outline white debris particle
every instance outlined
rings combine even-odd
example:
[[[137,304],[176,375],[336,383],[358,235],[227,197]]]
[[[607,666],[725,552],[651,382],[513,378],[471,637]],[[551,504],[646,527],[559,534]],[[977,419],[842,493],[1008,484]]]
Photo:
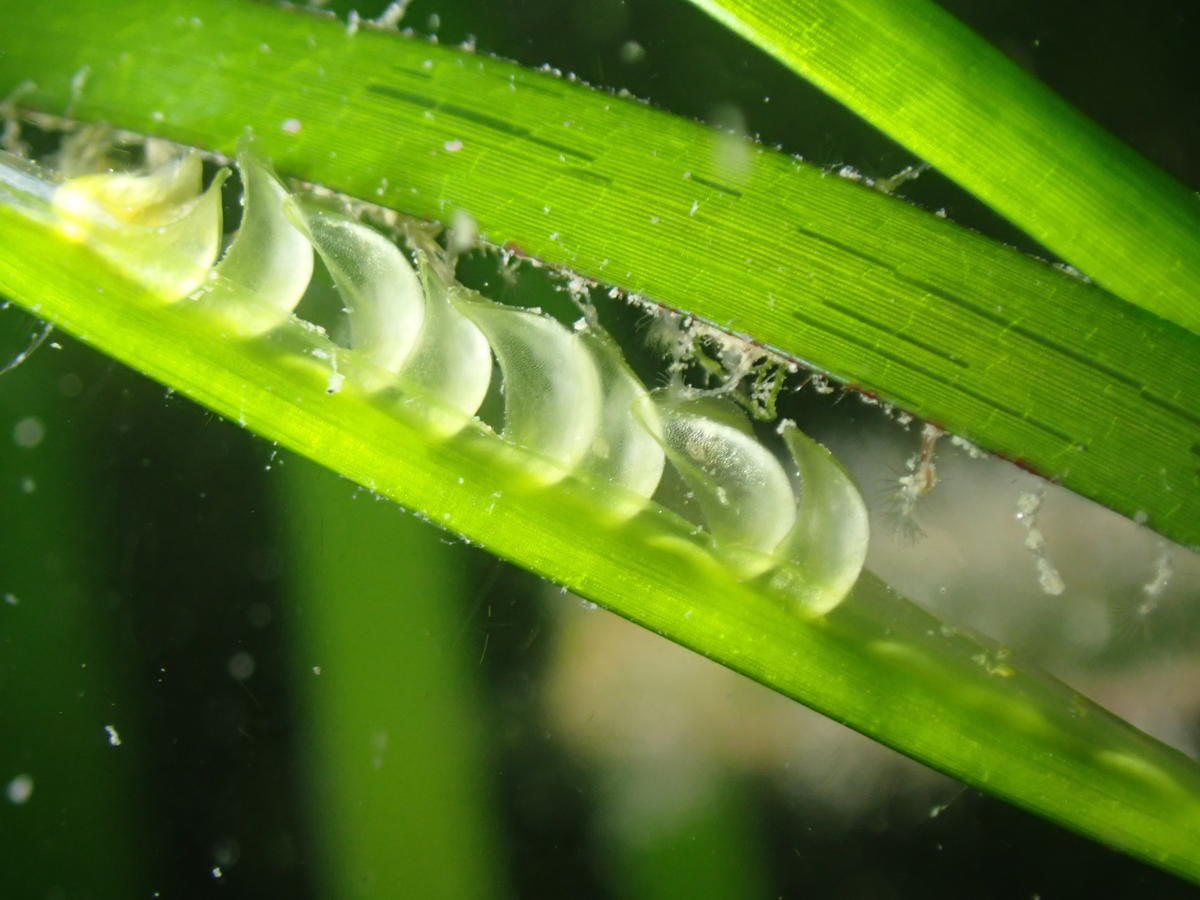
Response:
[[[6,787],[6,795],[9,802],[15,805],[23,805],[29,800],[33,792],[34,782],[32,776],[22,773],[10,780]]]
[[[1017,510],[1016,517],[1019,521],[1023,521],[1028,517],[1035,514],[1040,505],[1041,499],[1039,495],[1035,493],[1022,493],[1018,498],[1016,506]]]
[[[463,210],[459,209],[454,211],[451,220],[451,229],[449,237],[450,248],[453,253],[460,254],[474,248],[479,240],[479,231],[477,222],[470,214]]]
[[[332,371],[327,379],[326,390],[326,394],[335,394],[341,391],[344,385],[345,376],[337,371]]]
[[[75,104],[79,99],[90,75],[90,66],[85,64],[78,69],[73,75],[70,81],[70,100],[66,110],[68,117],[72,114]]]
[[[37,487],[35,479],[30,476],[24,476],[21,480],[20,484],[21,492],[26,495],[34,493]]]
[[[19,605],[19,600],[13,593],[6,593],[2,596],[6,605],[14,606]]]
[[[619,50],[619,55],[622,62],[628,65],[636,64],[645,58],[646,52],[644,48],[639,42],[633,40],[629,40],[622,44]]]
[[[346,34],[353,37],[358,31],[360,24],[360,16],[356,9],[351,9],[348,15]]]
[[[317,676],[321,675],[322,671],[322,667],[319,665],[314,665],[311,669],[312,673]]]
[[[443,143],[443,149],[449,153],[456,153],[463,148],[463,142],[458,139],[451,139],[453,140],[448,140]]]
[[[963,451],[972,459],[981,459],[986,458],[987,454],[974,444],[962,437],[957,435],[951,435],[951,441],[952,445]],[[907,424],[904,421],[900,424]]]
[[[239,651],[229,658],[227,665],[228,674],[236,681],[243,682],[253,676],[256,666],[255,660],[251,654],[245,651]]]
[[[1034,527],[1028,529],[1024,542],[1025,548],[1032,553],[1036,554],[1040,554],[1044,551],[1046,542],[1044,536],[1038,528]]]
[[[40,445],[45,436],[45,427],[41,420],[34,416],[29,416],[18,421],[13,430],[13,440],[16,445],[24,449],[33,449]]]
[[[698,208],[698,200],[693,200],[689,210],[689,216],[694,216]]]
[[[1065,590],[1065,584],[1060,574],[1045,554],[1045,538],[1037,524],[1038,514],[1043,496],[1039,490],[1038,492],[1024,492],[1018,496],[1015,517],[1026,531],[1024,546],[1035,557],[1038,581],[1040,587],[1044,593],[1053,596],[1061,595]]]
[[[1065,590],[1065,584],[1060,574],[1050,561],[1044,556],[1037,556],[1038,581],[1041,588],[1047,595],[1056,596],[1061,595]]]
[[[105,725],[104,729],[107,735],[109,745],[113,747],[121,746],[122,741],[114,725]]]
[[[301,130],[303,126],[301,120],[294,118],[288,118],[282,121],[280,128],[283,132],[289,134],[298,134]]]
[[[376,26],[390,30],[396,30],[399,22],[403,19],[411,0],[392,0],[373,21]]]
[[[1158,552],[1155,562],[1155,571],[1150,581],[1142,585],[1141,589],[1144,599],[1137,608],[1139,615],[1147,616],[1156,610],[1165,591],[1169,585],[1174,574],[1174,565],[1170,546],[1164,541],[1159,541],[1158,546]]]
[[[221,879],[223,876],[223,872],[221,866],[214,866],[211,870],[211,874],[214,879]]]

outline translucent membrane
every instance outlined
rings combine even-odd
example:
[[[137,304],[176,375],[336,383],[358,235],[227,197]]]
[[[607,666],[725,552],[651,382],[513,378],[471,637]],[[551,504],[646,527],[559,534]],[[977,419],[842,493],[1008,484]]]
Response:
[[[420,282],[403,253],[395,244],[374,230],[345,216],[324,210],[314,205],[289,201],[305,231],[327,266],[341,295],[350,326],[351,346],[365,356],[372,364],[392,373],[400,373],[418,341],[425,316],[425,301]]]
[[[855,584],[864,565],[869,543],[869,519],[863,499],[847,472],[827,449],[801,432],[792,421],[784,420],[779,429],[792,457],[800,485],[795,524],[781,546],[780,555],[801,571],[803,577],[796,579],[791,590],[800,604],[811,612],[822,614],[837,606]]]
[[[456,285],[450,286],[424,253],[417,251],[418,267],[426,305],[425,318],[419,342],[403,373],[408,383],[426,390],[445,404],[447,412],[435,411],[434,425],[441,434],[457,432],[478,410],[485,398],[492,377],[492,356],[490,347],[482,331],[451,302],[451,293],[462,290]]]
[[[276,327],[288,318],[297,306],[311,279],[313,267],[312,247],[285,214],[284,202],[288,195],[266,162],[257,157],[247,146],[239,150],[237,163],[243,187],[243,215],[241,224],[199,300],[220,310],[242,336],[255,336]],[[246,293],[253,294],[253,301],[247,302]]]
[[[580,467],[583,473],[602,482],[608,482],[631,494],[620,503],[619,516],[628,517],[639,511],[656,490],[663,473],[665,457],[661,444],[661,425],[645,388],[629,369],[614,342],[604,333],[594,329],[576,332],[589,352],[599,377],[602,402],[598,429],[591,446]],[[635,414],[635,407],[641,407],[642,414]]]
[[[712,398],[680,401],[667,394],[656,398],[656,407],[662,422],[662,439],[666,454],[693,492],[703,512],[709,532],[730,548],[732,561],[747,575],[757,575],[775,563],[772,556],[796,522],[796,503],[787,474],[773,454],[755,439],[742,413],[729,402]]]
[[[220,172],[206,192],[200,193],[202,167],[199,155],[192,151],[145,173],[107,173],[81,176],[65,182],[54,192],[52,201],[61,232],[70,239],[89,244],[116,266],[165,299],[177,300],[193,292],[208,278],[220,247],[221,233],[220,186],[229,173]]]
[[[540,480],[555,481],[573,471],[593,444],[599,427],[602,402],[600,378],[590,353],[579,337],[555,320],[532,311],[496,304],[485,300],[460,298],[456,304],[486,335],[503,372],[505,393],[504,437],[519,446],[531,451],[551,464],[535,473]]]

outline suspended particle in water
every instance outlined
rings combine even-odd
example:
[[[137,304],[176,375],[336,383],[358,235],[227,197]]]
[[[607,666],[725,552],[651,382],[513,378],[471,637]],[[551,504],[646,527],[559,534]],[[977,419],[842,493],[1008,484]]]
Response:
[[[1170,547],[1165,541],[1159,541],[1158,546],[1158,552],[1155,562],[1155,570],[1151,580],[1141,586],[1141,591],[1144,598],[1137,608],[1139,616],[1148,616],[1157,609],[1163,594],[1169,585],[1174,574],[1174,565]]]
[[[619,55],[622,62],[627,65],[633,65],[639,63],[645,58],[646,52],[643,46],[638,42],[634,40],[628,40],[622,44],[619,51]]]
[[[8,782],[5,791],[7,799],[14,805],[23,805],[29,800],[33,792],[34,784],[32,776],[23,773],[16,776]]]
[[[919,450],[905,461],[906,473],[897,479],[898,486],[891,499],[895,504],[901,531],[912,538],[922,537],[923,533],[916,519],[916,507],[919,501],[930,493],[938,482],[935,458],[937,443],[944,433],[940,427],[927,422],[922,429],[921,442]]]
[[[1024,547],[1035,557],[1038,582],[1042,592],[1052,596],[1061,595],[1065,590],[1065,584],[1059,572],[1045,554],[1046,541],[1038,525],[1038,515],[1043,497],[1042,491],[1021,493],[1018,497],[1015,516],[1026,532]]]
[[[21,419],[15,425],[13,431],[13,441],[19,447],[25,449],[33,449],[40,445],[45,436],[45,427],[41,420],[33,415]]]

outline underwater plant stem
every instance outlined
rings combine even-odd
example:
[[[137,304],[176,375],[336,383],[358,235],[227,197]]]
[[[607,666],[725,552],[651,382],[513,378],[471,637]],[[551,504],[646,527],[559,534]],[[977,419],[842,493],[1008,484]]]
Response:
[[[270,440],[279,442],[490,550],[948,774],[1138,857],[1200,882],[1200,765],[1105,712],[1060,683],[1007,657],[1003,650],[956,633],[864,573],[850,599],[824,618],[802,618],[770,582],[741,580],[714,558],[692,525],[653,504],[633,519],[616,524],[595,512],[611,503],[601,488],[566,477],[551,488],[530,477],[521,452],[497,453],[495,437],[470,429],[441,440],[396,409],[353,387],[329,394],[329,366],[313,353],[325,339],[293,320],[262,337],[239,340],[224,333],[219,319],[196,304],[164,304],[88,250],[7,205],[0,205],[0,245],[10,250],[0,271],[0,291],[68,332]]]

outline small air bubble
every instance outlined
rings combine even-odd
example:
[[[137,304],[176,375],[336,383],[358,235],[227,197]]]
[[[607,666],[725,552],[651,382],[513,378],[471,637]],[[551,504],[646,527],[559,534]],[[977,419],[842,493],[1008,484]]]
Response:
[[[443,143],[443,149],[449,153],[456,153],[462,149],[464,145],[462,141],[458,139],[452,139]]]
[[[283,132],[289,134],[298,134],[302,128],[302,122],[296,118],[290,118],[283,120],[280,127]]]

